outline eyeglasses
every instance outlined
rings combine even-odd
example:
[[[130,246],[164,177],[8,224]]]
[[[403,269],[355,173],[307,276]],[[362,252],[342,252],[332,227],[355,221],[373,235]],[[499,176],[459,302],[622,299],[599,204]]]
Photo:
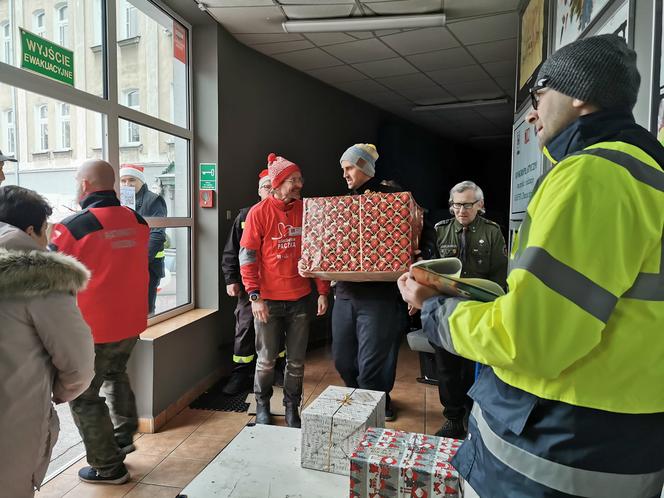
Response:
[[[467,210],[468,210],[472,209],[475,204],[481,201],[477,200],[471,203],[450,203],[450,207],[455,210],[460,210],[463,208]]]
[[[537,110],[540,99],[540,91],[546,88],[549,81],[548,77],[539,79],[533,87],[529,89],[529,92],[531,100],[531,104],[534,110]]]
[[[300,178],[295,178],[284,180],[284,183],[289,183],[292,185],[298,184],[300,185],[304,185],[304,178],[302,177],[298,177]]]
[[[266,189],[270,190],[271,188],[271,186],[269,185],[262,185],[264,186],[260,186],[259,189],[260,190]]]

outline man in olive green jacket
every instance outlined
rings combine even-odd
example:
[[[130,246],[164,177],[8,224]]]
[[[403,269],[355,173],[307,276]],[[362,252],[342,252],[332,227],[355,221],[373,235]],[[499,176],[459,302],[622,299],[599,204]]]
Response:
[[[484,199],[482,190],[472,181],[464,181],[454,186],[450,191],[449,206],[454,218],[443,220],[435,225],[436,237],[436,247],[439,257],[458,257],[462,263],[462,277],[490,279],[504,288],[506,284],[507,262],[506,244],[499,225],[481,216],[484,212]],[[470,413],[472,401],[466,394],[474,382],[474,363],[432,344],[435,350],[437,375],[440,401],[444,408],[443,412],[446,422],[435,435],[463,439],[466,434],[464,420]]]

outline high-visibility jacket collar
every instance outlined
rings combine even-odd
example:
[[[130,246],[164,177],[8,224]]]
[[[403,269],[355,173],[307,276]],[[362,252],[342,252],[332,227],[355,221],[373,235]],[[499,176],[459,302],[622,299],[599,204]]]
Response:
[[[621,109],[599,111],[579,117],[550,141],[543,151],[554,165],[568,155],[579,151],[593,144],[613,139],[622,132],[639,128],[630,111]]]

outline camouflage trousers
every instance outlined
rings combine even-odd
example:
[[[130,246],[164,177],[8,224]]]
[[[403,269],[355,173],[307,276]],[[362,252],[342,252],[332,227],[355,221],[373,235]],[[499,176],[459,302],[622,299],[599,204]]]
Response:
[[[134,435],[138,427],[136,403],[126,370],[128,360],[137,341],[135,337],[112,343],[95,344],[95,375],[88,389],[70,403],[73,419],[83,440],[86,451],[88,463],[103,476],[111,476],[124,469],[124,455],[119,449],[132,443]],[[99,396],[102,389],[105,397]]]

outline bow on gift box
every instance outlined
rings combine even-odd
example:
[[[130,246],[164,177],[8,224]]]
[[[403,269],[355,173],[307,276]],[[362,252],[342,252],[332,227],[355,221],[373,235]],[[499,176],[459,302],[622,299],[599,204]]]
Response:
[[[352,403],[352,396],[349,394],[345,394],[343,398],[341,399],[337,399],[337,403],[338,401],[342,406],[347,405],[351,405]]]

